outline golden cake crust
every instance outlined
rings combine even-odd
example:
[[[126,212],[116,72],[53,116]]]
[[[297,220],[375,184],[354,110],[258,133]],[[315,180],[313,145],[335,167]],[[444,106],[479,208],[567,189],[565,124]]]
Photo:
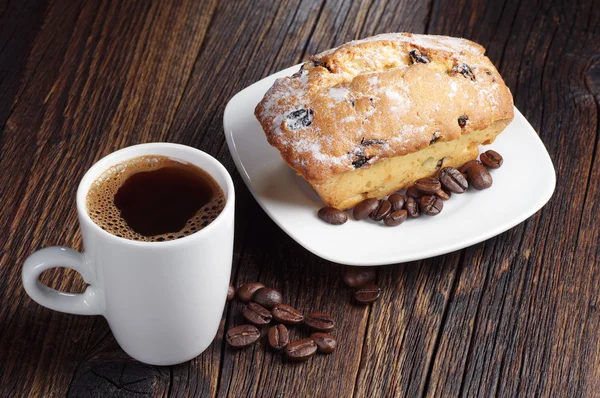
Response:
[[[494,66],[484,54],[485,48],[466,39],[404,33],[392,33],[351,42],[314,56],[293,77],[278,78],[255,109],[255,115],[262,126],[269,143],[278,149],[286,162],[315,187],[331,177],[349,171],[363,169],[389,158],[415,153],[436,143],[455,140],[473,131],[483,130],[493,125],[506,126],[513,117],[513,104],[512,95]]]

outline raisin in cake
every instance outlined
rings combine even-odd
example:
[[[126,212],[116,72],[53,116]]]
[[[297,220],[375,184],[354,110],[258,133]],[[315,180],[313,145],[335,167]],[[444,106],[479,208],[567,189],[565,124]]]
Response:
[[[510,92],[490,60],[485,56],[483,47],[466,39],[405,33],[380,35],[346,44],[314,56],[293,76],[278,79],[254,110],[270,144],[277,148],[286,162],[309,183],[327,205],[342,209],[349,208],[369,197],[381,198],[410,184],[421,177],[433,175],[442,167],[451,166],[457,167],[478,156],[478,145],[491,143],[513,118],[513,100]]]

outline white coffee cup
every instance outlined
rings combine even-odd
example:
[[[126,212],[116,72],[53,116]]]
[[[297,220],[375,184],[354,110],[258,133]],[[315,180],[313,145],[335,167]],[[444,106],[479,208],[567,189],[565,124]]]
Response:
[[[49,247],[36,252],[25,261],[22,276],[24,287],[31,298],[40,304],[51,309],[68,313],[87,315],[101,315],[106,318],[117,341],[126,353],[139,361],[155,365],[170,365],[184,362],[201,354],[214,339],[222,316],[229,283],[233,249],[234,223],[234,187],[230,176],[222,164],[208,154],[187,146],[167,143],[151,143],[128,147],[108,155],[92,166],[82,179],[77,192],[77,210],[85,249],[83,253],[62,247]],[[162,242],[144,242],[125,239],[110,234],[93,222],[86,211],[86,197],[91,184],[109,167],[133,158],[148,155],[160,155],[184,161],[202,168],[214,178],[224,191],[226,198],[225,207],[218,217],[204,229],[180,239]],[[41,272],[55,267],[68,267],[80,273],[89,285],[83,294],[61,293],[44,285],[38,280]]]

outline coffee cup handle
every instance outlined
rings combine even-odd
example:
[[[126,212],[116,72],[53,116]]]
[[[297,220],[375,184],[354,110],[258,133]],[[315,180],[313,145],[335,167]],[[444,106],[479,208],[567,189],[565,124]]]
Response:
[[[67,313],[83,315],[98,315],[103,314],[103,303],[101,291],[97,285],[90,264],[85,262],[82,253],[63,247],[49,247],[38,251],[27,258],[24,264],[22,274],[22,281],[26,292],[32,299],[41,305],[53,310]],[[64,267],[72,269],[80,273],[86,283],[90,284],[82,294],[67,293],[52,289],[40,282],[39,278],[42,272],[56,267]]]

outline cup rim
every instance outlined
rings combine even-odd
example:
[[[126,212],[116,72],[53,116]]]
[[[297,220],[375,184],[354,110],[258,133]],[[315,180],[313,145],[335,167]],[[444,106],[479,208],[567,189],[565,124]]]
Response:
[[[205,152],[193,147],[181,144],[162,142],[152,142],[128,146],[113,152],[96,161],[85,173],[79,184],[76,195],[76,205],[80,222],[88,224],[93,231],[117,243],[128,244],[141,247],[170,248],[202,239],[214,229],[224,222],[223,220],[228,213],[234,210],[235,191],[231,176],[227,170],[217,159]],[[177,156],[160,153],[163,148],[170,148],[186,152],[214,164],[225,181],[226,189],[226,199],[224,208],[212,222],[202,229],[191,234],[175,240],[155,241],[138,241],[116,236],[103,229],[91,219],[87,211],[85,200],[92,183],[101,173],[93,177],[97,170],[101,168],[102,172],[112,166],[142,155],[123,156],[128,153],[143,149],[150,149],[157,150],[152,155],[171,157],[177,159]],[[198,164],[188,161],[201,168]]]

